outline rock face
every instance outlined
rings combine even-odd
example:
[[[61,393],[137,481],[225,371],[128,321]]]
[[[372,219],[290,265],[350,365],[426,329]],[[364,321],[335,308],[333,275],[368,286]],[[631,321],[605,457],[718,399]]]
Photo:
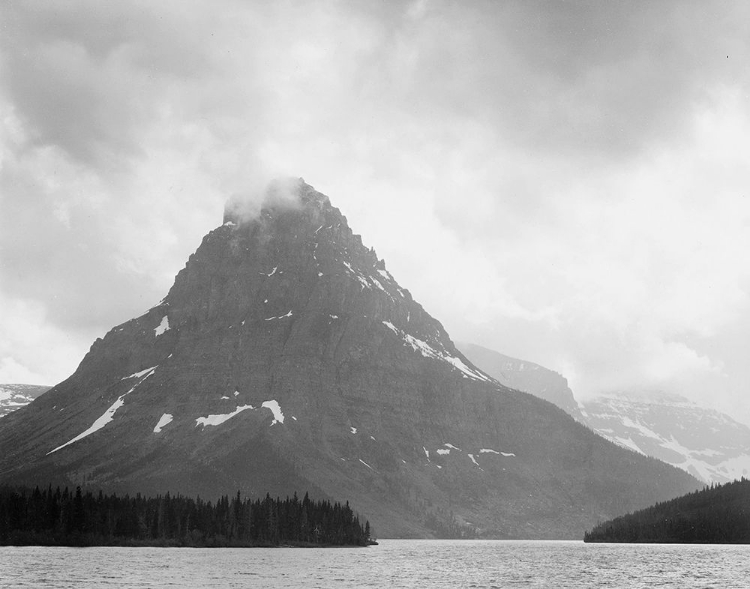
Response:
[[[0,384],[0,418],[26,405],[51,388],[50,386],[22,384]]]
[[[620,394],[599,397],[582,403],[584,422],[602,435],[623,446],[646,455],[652,456],[685,470],[707,483],[723,483],[750,475],[750,428],[717,411],[700,407],[680,396],[670,395],[653,396]]]
[[[471,343],[457,343],[458,349],[473,363],[505,386],[528,393],[548,401],[559,407],[578,420],[583,422],[578,403],[574,397],[566,379],[558,373],[534,363],[506,356],[495,351]]]
[[[239,490],[248,496],[302,493],[347,501],[370,521],[380,537],[480,534],[487,537],[578,538],[596,522],[696,489],[699,481],[672,467],[621,448],[600,437],[548,402],[505,387],[475,367],[457,350],[443,328],[394,279],[327,198],[300,180],[291,185],[292,199],[271,198],[257,215],[247,219],[236,206],[227,209],[224,225],[209,233],[178,275],[166,298],[145,314],[114,328],[94,344],[74,374],[37,400],[0,421],[0,483],[75,484],[124,492],[199,494],[208,498]]]

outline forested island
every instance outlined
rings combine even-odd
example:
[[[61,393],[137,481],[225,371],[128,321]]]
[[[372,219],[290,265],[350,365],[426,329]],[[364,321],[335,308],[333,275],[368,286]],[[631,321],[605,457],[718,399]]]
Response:
[[[296,494],[291,498],[242,499],[239,492],[233,497],[223,496],[215,502],[168,494],[150,497],[84,492],[78,486],[74,491],[49,486],[45,489],[15,488],[0,488],[0,545],[138,546],[235,547],[292,545],[297,546],[364,546],[371,543],[369,522],[362,524],[348,504],[326,501],[311,501],[307,495],[300,501]]]
[[[739,480],[721,485],[712,485],[703,489],[597,525],[584,535],[584,542],[687,543],[712,543],[743,544],[750,543],[750,480],[743,478]]]

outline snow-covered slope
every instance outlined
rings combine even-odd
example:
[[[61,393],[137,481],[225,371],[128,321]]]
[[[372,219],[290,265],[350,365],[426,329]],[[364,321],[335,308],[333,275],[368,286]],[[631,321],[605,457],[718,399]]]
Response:
[[[0,384],[0,418],[26,405],[51,388],[51,386],[21,384]]]
[[[750,428],[717,411],[701,407],[682,397],[672,395],[642,396],[620,394],[599,397],[581,404],[584,422],[601,435],[622,446],[643,454],[655,457],[687,471],[705,482],[724,482],[750,475]]]

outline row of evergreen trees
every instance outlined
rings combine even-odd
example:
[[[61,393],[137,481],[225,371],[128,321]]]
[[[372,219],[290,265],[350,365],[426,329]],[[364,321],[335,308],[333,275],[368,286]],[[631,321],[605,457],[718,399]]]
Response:
[[[744,478],[722,485],[712,485],[703,489],[597,525],[583,536],[585,542],[729,543],[750,543],[750,480]]]
[[[363,525],[348,505],[326,501],[311,501],[307,494],[301,502],[297,496],[283,500],[266,495],[265,499],[242,499],[239,492],[231,500],[225,495],[214,503],[182,496],[160,495],[155,498],[107,495],[100,491],[95,495],[78,487],[74,490],[49,487],[45,490],[24,488],[0,488],[0,545],[152,545],[175,546],[276,546],[284,544],[305,545],[366,545],[370,539],[369,521]]]

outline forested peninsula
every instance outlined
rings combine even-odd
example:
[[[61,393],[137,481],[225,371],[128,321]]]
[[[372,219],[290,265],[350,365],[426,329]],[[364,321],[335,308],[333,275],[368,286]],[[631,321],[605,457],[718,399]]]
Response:
[[[296,494],[291,498],[242,499],[239,492],[231,499],[225,495],[215,502],[168,494],[149,497],[85,492],[78,486],[74,491],[49,486],[45,489],[15,488],[0,488],[0,545],[139,546],[234,547],[294,545],[298,546],[364,546],[371,543],[369,522],[361,523],[357,514],[346,504],[310,500],[307,494],[300,501]]]
[[[713,485],[703,489],[597,525],[584,535],[584,542],[653,543],[711,543],[744,544],[750,543],[750,480],[743,478],[739,480],[721,485]]]

